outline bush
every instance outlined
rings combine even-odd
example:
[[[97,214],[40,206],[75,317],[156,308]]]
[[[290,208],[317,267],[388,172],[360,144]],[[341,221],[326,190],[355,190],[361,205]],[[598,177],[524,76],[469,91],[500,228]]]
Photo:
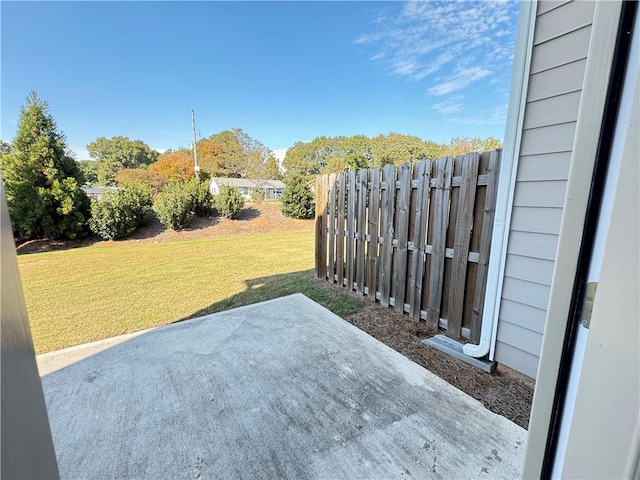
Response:
[[[293,176],[287,181],[286,186],[281,197],[281,211],[285,216],[293,218],[304,219],[313,217],[315,213],[315,208],[313,195],[307,182],[302,176]]]
[[[251,198],[252,202],[258,204],[262,203],[265,199],[266,196],[264,190],[263,190],[259,188],[253,188],[251,192]]]
[[[128,187],[117,192],[109,192],[104,194],[101,201],[93,202],[91,206],[91,217],[89,221],[89,226],[92,232],[107,240],[114,240],[131,234],[146,221],[151,211],[152,199],[151,194],[145,186],[140,184],[130,184]]]
[[[219,192],[214,198],[214,207],[220,215],[231,219],[236,218],[240,211],[244,205],[244,197],[239,192],[237,188],[232,186],[222,185]]]
[[[196,216],[204,217],[209,215],[213,209],[213,200],[209,190],[209,185],[208,181],[198,181],[197,179],[193,179],[186,183],[186,188],[193,200],[193,211]]]
[[[189,226],[194,216],[205,216],[212,212],[212,201],[208,189],[208,182],[200,182],[196,179],[193,179],[188,182],[170,183],[161,191],[156,200],[155,208],[161,223],[166,226],[175,230],[180,230]]]

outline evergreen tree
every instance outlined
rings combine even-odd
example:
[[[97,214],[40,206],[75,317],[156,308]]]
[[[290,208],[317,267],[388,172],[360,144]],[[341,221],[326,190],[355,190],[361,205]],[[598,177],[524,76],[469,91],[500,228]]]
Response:
[[[315,204],[313,194],[305,178],[299,175],[290,176],[286,183],[286,187],[281,197],[281,210],[284,215],[288,217],[301,219],[310,218],[315,214]]]
[[[48,111],[48,103],[38,98],[37,94],[32,91],[21,110],[17,133],[11,146],[11,152],[1,156],[1,164],[10,215],[14,232],[19,238],[74,238],[86,232],[86,222],[90,214],[90,201],[80,188],[82,175],[75,160],[67,155],[64,134],[58,131],[55,121]]]

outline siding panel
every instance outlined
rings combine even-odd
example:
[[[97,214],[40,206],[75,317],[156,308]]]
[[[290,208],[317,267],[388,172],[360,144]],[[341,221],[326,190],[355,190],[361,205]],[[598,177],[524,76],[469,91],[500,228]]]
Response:
[[[533,74],[579,60],[583,59],[587,57],[588,50],[591,31],[590,25],[548,42],[544,43],[536,47],[533,52],[531,66],[531,74]]]
[[[581,92],[577,91],[532,102],[527,105],[524,120],[524,129],[528,129],[576,121],[578,114]]]
[[[546,286],[550,286],[551,284],[554,262],[530,257],[525,257],[517,255],[508,255],[505,268],[505,276]]]
[[[509,300],[503,299],[501,305],[501,318],[508,319],[517,319],[519,325],[542,335],[544,330],[546,315],[546,311],[541,309],[536,308]]]
[[[555,153],[525,156],[520,157],[518,168],[517,177],[517,182],[528,181],[561,180],[567,180],[570,165],[571,155],[571,151]]]
[[[563,209],[559,208],[520,207],[514,207],[512,214],[511,225],[511,230],[515,231],[559,235]]]
[[[554,261],[557,248],[558,237],[557,235],[512,231],[509,236],[509,240],[507,249],[507,253]]]
[[[527,305],[540,309],[546,310],[550,292],[550,287],[509,277],[505,277],[503,287],[503,291],[502,298]]]
[[[563,124],[537,128],[523,131],[521,143],[520,155],[527,155],[562,152],[572,150],[574,137],[576,126],[576,122],[572,122]]]
[[[505,321],[501,322],[497,333],[499,341],[506,343],[526,352],[533,355],[539,355],[542,342],[542,335],[536,332],[521,327],[512,323]]]
[[[542,43],[561,36],[591,24],[593,20],[593,16],[595,5],[595,1],[582,0],[570,2],[557,8],[551,10],[539,16],[536,22],[534,37],[534,45],[538,45]]]
[[[496,344],[495,359],[500,362],[532,378],[536,377],[539,361],[539,357],[528,353],[503,342],[498,341]]]
[[[566,191],[567,181],[563,180],[555,180],[557,181],[525,182],[519,185],[515,193],[513,205],[517,207],[553,207],[562,208],[564,205],[564,200]]]
[[[537,15],[539,16],[551,10],[563,5],[567,3],[572,0],[542,0],[538,2]]]
[[[577,61],[535,74],[530,76],[527,97],[527,101],[530,102],[559,95],[581,90],[582,88],[585,68],[586,64],[586,59]]]

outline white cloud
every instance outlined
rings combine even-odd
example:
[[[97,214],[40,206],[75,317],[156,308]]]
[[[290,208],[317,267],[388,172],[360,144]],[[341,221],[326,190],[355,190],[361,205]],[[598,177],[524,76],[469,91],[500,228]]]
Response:
[[[150,147],[153,149],[151,150],[155,150],[161,154],[162,154],[167,151],[167,149],[159,148]]]
[[[384,22],[373,22],[375,31],[362,34],[353,41],[357,44],[371,48],[370,58],[381,65],[393,75],[417,81],[434,81],[429,78],[437,75],[442,77],[427,89],[432,95],[439,96],[463,89],[475,82],[490,76],[506,74],[506,82],[513,54],[515,30],[517,22],[518,2],[511,0],[495,1],[422,1],[412,0],[395,9],[395,15],[386,15]],[[455,72],[451,78],[445,78],[451,72]]]
[[[458,113],[462,111],[464,107],[462,100],[464,97],[460,95],[459,96],[455,96],[441,102],[432,105],[432,108],[437,111],[444,114],[451,114]]]
[[[480,67],[472,67],[459,71],[450,79],[444,82],[435,85],[429,88],[429,93],[438,96],[446,95],[446,94],[463,89],[469,85],[489,75],[491,72]]]

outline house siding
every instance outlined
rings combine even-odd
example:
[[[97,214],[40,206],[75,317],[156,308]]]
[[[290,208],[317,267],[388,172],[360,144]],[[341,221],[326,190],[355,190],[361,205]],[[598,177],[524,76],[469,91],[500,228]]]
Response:
[[[562,214],[588,52],[595,1],[539,1],[536,20],[528,86],[507,251],[494,357],[497,361],[534,378],[537,371]]]

